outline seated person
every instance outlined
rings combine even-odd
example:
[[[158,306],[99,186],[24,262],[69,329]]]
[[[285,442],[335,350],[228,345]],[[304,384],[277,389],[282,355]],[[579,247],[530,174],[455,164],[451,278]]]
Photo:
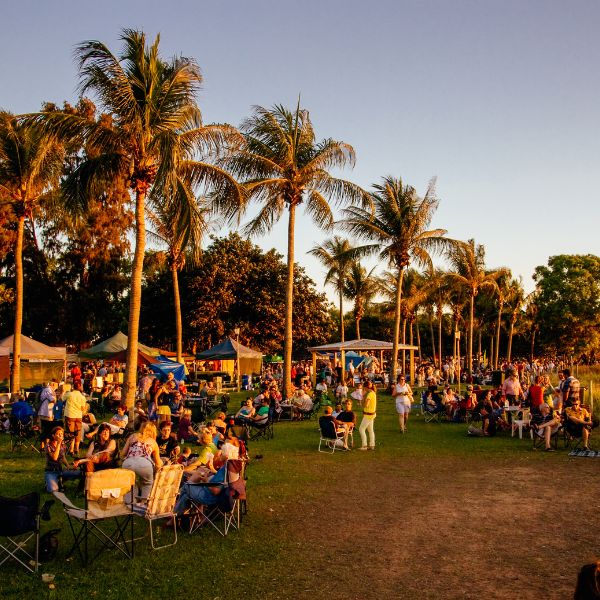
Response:
[[[588,410],[582,407],[580,398],[576,397],[572,399],[572,405],[564,409],[566,417],[565,428],[569,434],[577,438],[582,438],[584,450],[590,450],[589,445],[589,438],[593,425],[592,426],[591,416]]]
[[[497,430],[497,416],[496,416],[491,398],[491,392],[488,392],[480,405],[479,410],[482,422],[482,432],[483,436],[492,436],[496,434]]]
[[[444,406],[448,419],[452,419],[457,408],[458,404],[458,398],[456,394],[452,388],[447,384],[444,389],[442,396],[442,405]]]
[[[195,430],[193,429],[191,417],[192,413],[191,409],[183,409],[183,412],[179,420],[177,438],[180,441],[184,441],[187,443],[198,443],[199,438]]]
[[[225,432],[227,428],[227,423],[225,422],[226,416],[227,415],[223,412],[218,412],[214,420],[213,419],[213,424],[221,434],[225,434]]]
[[[90,412],[90,407],[88,403],[86,403],[85,408],[82,415],[82,428],[80,432],[80,441],[83,441],[85,436],[89,433],[95,431],[97,428],[97,422],[94,414]]]
[[[11,411],[11,417],[17,420],[21,423],[25,425],[29,424],[31,422],[35,412],[31,404],[25,401],[22,396],[18,395],[16,401],[10,405]]]
[[[88,473],[114,467],[115,465],[115,457],[117,448],[116,443],[111,437],[111,429],[109,423],[102,423],[98,429],[97,439],[91,442],[85,458],[74,461],[73,466],[81,468],[84,473]]]
[[[342,407],[341,403],[338,402],[335,406],[335,409],[332,414],[334,418],[337,418],[338,414],[342,412]]]
[[[250,417],[248,421],[251,425],[255,425],[260,426],[264,425],[268,422],[269,418],[269,405],[270,401],[268,397],[264,397],[261,402],[261,406],[252,417]]]
[[[477,398],[472,385],[468,385],[466,394],[463,398],[459,399],[458,409],[455,413],[455,420],[465,420],[467,411],[474,411],[477,407],[478,403]]]
[[[291,399],[292,408],[293,412],[293,418],[301,420],[304,416],[304,415],[312,410],[314,405],[312,399],[301,389],[297,389]]]
[[[176,437],[172,433],[172,425],[170,421],[163,421],[160,425],[159,432],[156,441],[161,459],[165,462],[176,459],[179,454],[180,450]]]
[[[180,417],[183,412],[184,408],[184,404],[182,396],[179,390],[175,390],[171,395],[170,399],[170,403],[171,417],[176,419],[180,418]]]
[[[326,379],[319,379],[315,387],[315,391],[314,395],[315,399],[319,399],[320,400],[323,396],[327,394],[327,384],[325,380]]]
[[[560,416],[552,411],[548,404],[544,403],[538,406],[538,411],[532,414],[531,427],[534,435],[545,438],[545,451],[553,451],[551,444],[551,436],[557,432],[560,426]]]
[[[66,446],[64,442],[64,429],[59,426],[52,428],[51,437],[45,448],[46,455],[45,480],[46,490],[51,493],[60,491],[62,480],[71,479],[78,479],[82,477],[82,473],[79,469],[73,468],[69,464],[66,457]]]
[[[352,400],[347,399],[344,404],[344,410],[339,413],[335,418],[336,426],[338,432],[343,431],[344,435],[344,442],[347,447],[347,441],[348,435],[354,428],[356,424],[356,416],[352,409]]]
[[[217,394],[217,391],[213,382],[214,381],[209,381],[206,387],[206,396],[209,402],[212,402],[215,398]]]
[[[342,382],[340,382],[336,388],[335,393],[336,400],[343,400],[347,397],[348,393],[348,388],[346,384]]]
[[[255,410],[253,406],[253,402],[251,398],[247,398],[245,402],[238,411],[235,415],[235,419],[245,424],[254,414]]]
[[[254,398],[253,403],[254,406],[257,410],[262,405],[263,399],[267,399],[267,400],[270,404],[270,390],[266,389],[259,394]]]
[[[432,413],[444,412],[444,407],[442,403],[442,398],[437,390],[437,385],[429,385],[427,392],[424,392],[424,396],[423,401],[425,410]]]
[[[206,481],[209,477],[217,472],[214,466],[213,461],[218,452],[217,448],[213,443],[212,434],[205,430],[200,434],[200,442],[201,446],[198,455],[198,460],[183,469],[185,473],[190,473],[188,481],[192,482],[199,481]]]
[[[120,404],[117,408],[116,412],[113,416],[108,423],[112,436],[122,434],[127,426],[128,422],[127,408],[125,404]]]
[[[171,421],[171,411],[168,396],[163,395],[158,401],[158,405],[156,409],[157,419],[159,423],[163,421]]]
[[[336,445],[348,450],[347,441],[347,434],[345,439],[338,437],[338,433],[336,425],[336,421],[332,414],[332,409],[329,405],[324,408],[323,415],[319,417],[319,427],[323,437],[331,440],[335,440]]]

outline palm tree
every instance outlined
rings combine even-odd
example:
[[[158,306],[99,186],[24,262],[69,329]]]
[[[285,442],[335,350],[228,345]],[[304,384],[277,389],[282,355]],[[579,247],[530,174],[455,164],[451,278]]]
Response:
[[[195,60],[180,57],[165,61],[159,55],[159,35],[149,47],[144,32],[124,29],[121,36],[124,46],[120,55],[116,56],[100,41],[83,42],[76,50],[80,72],[80,89],[82,93],[91,92],[96,95],[102,110],[113,119],[109,128],[103,120],[96,122],[81,116],[61,112],[43,113],[37,117],[47,128],[66,138],[83,135],[90,147],[96,151],[88,160],[84,160],[67,180],[66,195],[74,204],[85,205],[86,199],[118,174],[127,173],[135,207],[135,247],[132,266],[129,307],[128,347],[126,356],[125,393],[127,405],[132,408],[135,397],[142,276],[146,234],[145,205],[156,206],[168,199],[176,199],[182,173],[194,185],[220,188],[221,193],[217,196],[219,206],[232,211],[244,201],[232,178],[220,167],[196,159],[199,151],[207,155],[217,153],[230,138],[235,140],[236,129],[222,125],[203,126],[196,98],[202,78]]]
[[[495,354],[492,358],[494,369],[498,369],[500,340],[501,332],[502,314],[504,305],[506,301],[506,297],[509,291],[509,286],[512,275],[509,269],[499,277],[497,281],[497,286],[496,293],[497,297],[498,315],[496,329]]]
[[[506,302],[509,307],[510,313],[510,326],[507,350],[507,362],[510,364],[512,348],[512,341],[516,322],[525,301],[525,296],[521,278],[511,280],[506,298]]]
[[[339,299],[340,323],[340,341],[344,343],[344,328],[343,305],[344,286],[349,273],[351,262],[350,253],[352,247],[349,241],[338,236],[334,236],[323,243],[312,248],[309,253],[318,258],[319,260],[327,270],[324,283],[332,285],[338,293]]]
[[[183,269],[187,257],[194,263],[198,262],[201,252],[201,243],[208,229],[207,217],[209,210],[207,206],[196,199],[190,187],[182,180],[176,202],[167,202],[148,209],[148,218],[153,227],[153,231],[149,232],[149,236],[162,245],[167,245],[167,261],[172,278],[175,314],[177,362],[183,362],[183,332],[178,273]]]
[[[46,192],[52,187],[57,185],[63,166],[63,148],[54,137],[32,123],[24,123],[8,112],[0,112],[0,202],[10,206],[16,221],[16,236],[14,248],[15,272],[15,307],[13,351],[13,363],[11,375],[11,392],[18,392],[20,388],[20,364],[24,293],[23,270],[23,251],[26,220],[33,226],[34,210]]]
[[[467,357],[467,370],[472,373],[474,309],[475,298],[481,289],[488,288],[497,289],[497,279],[505,273],[505,270],[485,271],[485,250],[483,245],[475,245],[473,238],[467,242],[462,242],[455,245],[449,253],[449,259],[454,270],[448,274],[458,285],[468,290],[470,302],[469,321],[469,335]]]
[[[353,166],[355,159],[354,149],[346,143],[329,139],[317,142],[309,114],[306,110],[301,110],[299,104],[294,113],[279,105],[272,108],[255,107],[252,115],[242,124],[241,129],[246,139],[246,146],[226,162],[232,173],[242,180],[249,198],[262,204],[257,215],[246,227],[246,232],[251,235],[260,235],[268,232],[287,210],[288,215],[287,274],[285,307],[284,362],[283,387],[285,395],[289,394],[291,386],[292,334],[292,306],[294,278],[294,245],[296,210],[302,204],[317,226],[327,229],[333,225],[333,216],[330,202],[343,203],[368,202],[368,196],[360,187],[350,182],[333,177],[328,171],[333,168]]]
[[[450,302],[451,296],[450,283],[446,272],[437,268],[430,268],[424,274],[427,281],[427,288],[429,297],[429,301],[435,309],[437,318],[438,337],[437,352],[434,350],[434,365],[435,363],[435,354],[437,353],[439,362],[438,366],[441,373],[443,365],[443,353],[442,355],[443,342],[442,338],[443,334],[443,311],[445,306]],[[432,344],[435,349],[435,342],[433,338],[433,327],[432,329]]]
[[[382,183],[374,186],[374,191],[371,195],[374,207],[373,211],[359,207],[351,207],[344,210],[344,220],[341,225],[354,235],[373,242],[363,247],[364,251],[378,252],[381,259],[386,261],[395,271],[395,322],[394,326],[392,360],[390,366],[390,380],[394,381],[397,368],[398,350],[400,330],[402,290],[405,270],[412,261],[424,267],[431,263],[430,252],[444,248],[451,242],[443,237],[447,231],[441,229],[427,230],[438,205],[438,201],[435,196],[435,180],[431,181],[423,199],[419,198],[414,188],[404,184],[402,180],[388,176],[383,179]]]
[[[368,272],[361,264],[358,260],[353,260],[350,266],[349,272],[345,283],[343,292],[345,297],[354,301],[354,314],[357,339],[361,339],[360,330],[360,322],[366,311],[367,306],[380,291],[380,279],[374,275],[375,267]]]

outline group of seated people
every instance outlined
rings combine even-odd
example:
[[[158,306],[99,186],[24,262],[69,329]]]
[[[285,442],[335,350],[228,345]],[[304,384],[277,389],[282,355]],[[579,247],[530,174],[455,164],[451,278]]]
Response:
[[[352,399],[346,399],[343,404],[343,410],[341,404],[336,405],[335,412],[330,405],[324,408],[323,415],[319,417],[319,427],[323,437],[331,440],[345,450],[349,450],[348,437],[353,431],[356,424],[356,415],[352,409]]]

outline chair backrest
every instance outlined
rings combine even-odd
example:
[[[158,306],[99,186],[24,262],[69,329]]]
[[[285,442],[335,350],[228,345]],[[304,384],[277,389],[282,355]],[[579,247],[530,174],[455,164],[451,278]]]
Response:
[[[39,510],[39,495],[36,491],[17,498],[11,498],[0,496],[0,536],[7,536],[18,535],[37,530],[37,517]]]
[[[130,493],[135,482],[135,473],[127,469],[107,469],[92,473],[87,476],[85,487],[86,497],[86,508],[90,516],[97,518],[110,517],[130,511],[125,501],[125,496]]]
[[[172,512],[177,498],[183,473],[183,465],[179,464],[167,464],[162,467],[156,472],[151,492],[147,500],[145,517],[153,517],[164,514],[168,514]]]

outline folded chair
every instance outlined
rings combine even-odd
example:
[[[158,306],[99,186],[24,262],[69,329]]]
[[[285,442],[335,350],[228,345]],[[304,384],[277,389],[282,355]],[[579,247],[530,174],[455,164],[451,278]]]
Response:
[[[109,469],[88,474],[85,483],[85,508],[76,507],[62,492],[54,492],[54,497],[62,503],[74,538],[74,543],[68,555],[73,555],[76,551],[83,565],[98,557],[106,549],[115,549],[128,558],[133,558],[134,551],[132,498],[135,481],[135,473],[127,469]],[[99,547],[90,548],[90,542],[95,540],[99,543]]]
[[[11,558],[25,568],[28,572],[34,573],[38,571],[40,530],[40,518],[50,520],[49,510],[54,501],[47,501],[40,510],[39,506],[40,498],[36,491],[17,498],[11,498],[0,496],[0,566]],[[27,546],[33,537],[33,549],[28,551]]]
[[[152,549],[160,549],[177,544],[177,528],[174,510],[176,500],[179,492],[181,480],[183,475],[183,465],[179,464],[167,464],[162,467],[156,472],[152,488],[146,504],[134,504],[133,509],[137,516],[140,516],[148,521]],[[173,525],[174,540],[170,543],[159,546],[155,545],[153,530],[153,524],[155,520],[170,519]]]
[[[199,483],[187,483],[190,500],[190,507],[188,513],[190,520],[190,533],[194,532],[201,527],[209,524],[223,536],[227,535],[231,527],[239,530],[242,516],[245,511],[246,493],[244,474],[244,460],[229,460],[222,468],[224,472],[222,481],[215,481]],[[195,494],[189,489],[195,487],[201,491]]]
[[[33,418],[30,418],[24,422],[13,416],[9,416],[9,429],[11,444],[11,451],[17,451],[23,449],[29,449],[37,453],[40,453],[39,449],[35,447],[34,442],[39,429],[35,424]]]

